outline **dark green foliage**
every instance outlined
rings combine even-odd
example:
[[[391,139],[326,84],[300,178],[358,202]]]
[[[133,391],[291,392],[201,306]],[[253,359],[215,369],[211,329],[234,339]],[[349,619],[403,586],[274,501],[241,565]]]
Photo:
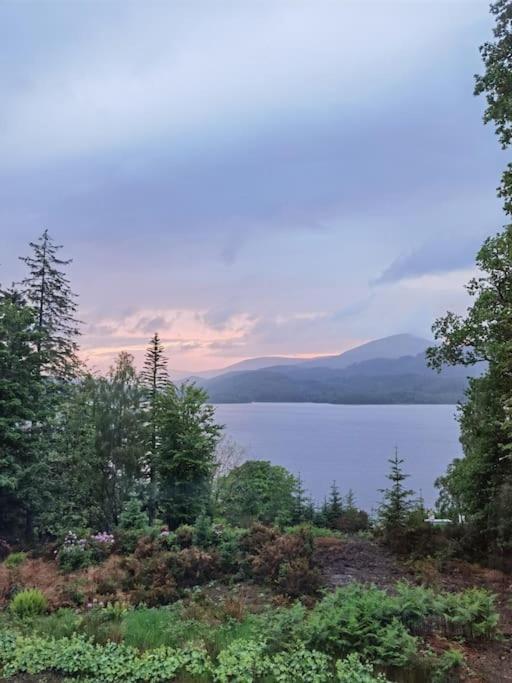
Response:
[[[491,12],[496,18],[496,24],[493,30],[495,42],[486,42],[480,49],[485,68],[485,74],[476,76],[475,95],[485,94],[487,105],[484,116],[485,124],[493,122],[500,142],[503,149],[507,149],[512,141],[512,73],[510,67],[510,62],[512,58],[512,6],[509,0],[499,0],[491,4]],[[499,195],[504,198],[504,207],[507,214],[512,214],[512,167],[510,163],[503,175]]]
[[[44,406],[45,388],[39,369],[46,355],[37,349],[44,334],[38,332],[35,312],[17,291],[0,293],[0,534],[11,538],[31,536],[35,517],[42,506],[42,493],[40,485],[45,473],[45,464],[39,451],[43,445],[43,431],[41,423],[47,413]]]
[[[512,475],[512,432],[510,419],[512,404],[512,225],[507,225],[503,231],[485,241],[476,258],[480,274],[469,282],[466,289],[474,301],[463,318],[450,312],[434,324],[433,330],[440,345],[429,349],[428,356],[432,366],[439,369],[444,365],[459,365],[469,368],[479,361],[487,362],[487,372],[481,377],[471,379],[465,402],[460,409],[461,439],[464,451],[464,458],[454,462],[446,476],[440,480],[442,508],[455,516],[461,513],[466,516],[469,530],[473,532],[473,549],[476,554],[508,553],[512,547],[511,499]],[[493,42],[487,42],[480,48],[485,68],[484,74],[476,77],[476,94],[485,94],[487,101],[484,122],[494,122],[502,148],[508,149],[512,140],[512,81],[510,65],[512,57],[512,5],[509,0],[499,0],[491,5],[491,11],[496,17]],[[512,168],[509,164],[503,176],[499,194],[503,197],[505,213],[512,214]]]
[[[160,490],[159,497],[160,509],[165,520],[171,529],[183,523],[193,522],[208,504],[210,485],[215,463],[215,450],[221,431],[221,426],[215,423],[213,407],[207,403],[207,397],[204,391],[192,384],[184,384],[178,388],[171,384],[158,398],[158,427],[159,441],[157,463],[157,472]]]
[[[411,497],[414,493],[413,491],[405,488],[403,483],[409,475],[405,474],[402,469],[403,459],[398,458],[398,451],[396,448],[394,457],[389,460],[390,466],[390,471],[387,476],[391,483],[390,487],[381,491],[383,494],[383,501],[379,510],[380,518],[382,522],[387,542],[398,550],[401,546],[401,542],[413,504]]]
[[[256,521],[268,524],[279,522],[283,524],[289,524],[297,510],[297,479],[283,467],[274,465],[267,461],[248,461],[230,471],[226,476],[220,478],[217,483],[218,513],[236,526],[246,526]]]
[[[343,512],[342,498],[340,494],[339,490],[335,481],[332,482],[332,483],[328,500],[324,509],[324,513],[326,520],[328,526],[333,529],[337,529]]]
[[[9,606],[11,613],[20,618],[29,618],[43,613],[47,610],[48,604],[47,600],[43,593],[37,589],[26,589],[16,594],[12,600]]]
[[[211,546],[215,539],[215,535],[211,518],[205,514],[201,514],[197,519],[194,526],[193,543],[200,548],[207,548]]]
[[[14,569],[20,566],[25,561],[27,557],[27,553],[23,552],[15,552],[9,554],[4,561],[4,566],[10,569]]]
[[[148,514],[142,509],[141,502],[135,494],[132,494],[126,503],[119,517],[119,521],[117,533],[117,544],[120,550],[125,553],[133,552],[139,539],[146,533],[149,527],[149,521]]]
[[[57,254],[62,247],[54,242],[45,229],[38,240],[30,243],[32,255],[20,259],[27,265],[29,273],[22,283],[27,299],[32,305],[36,313],[36,329],[39,334],[37,350],[43,353],[44,362],[41,366],[54,378],[67,379],[77,376],[80,364],[77,357],[78,348],[76,339],[79,334],[79,322],[75,319],[76,307],[75,296],[71,290],[68,279],[62,268],[70,264],[72,260],[63,260],[58,258]]]

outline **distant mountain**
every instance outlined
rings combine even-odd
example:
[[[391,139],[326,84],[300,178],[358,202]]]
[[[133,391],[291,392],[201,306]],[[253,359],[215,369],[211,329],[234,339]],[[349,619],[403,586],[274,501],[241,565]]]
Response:
[[[398,334],[395,338],[388,338],[367,344],[335,357],[327,362],[338,362],[342,367],[337,367],[306,361],[291,365],[274,366],[251,371],[232,372],[200,381],[208,392],[212,402],[223,403],[246,402],[318,402],[354,404],[439,403],[454,404],[462,398],[467,384],[467,377],[479,374],[483,368],[448,367],[440,375],[426,365],[424,350],[429,341]],[[371,351],[393,353],[393,344],[386,343],[391,339],[398,339],[399,347],[419,345],[423,347],[421,352],[396,358],[390,357],[371,358],[343,366],[342,357],[348,354],[353,358],[369,355]]]
[[[433,342],[426,339],[407,334],[398,334],[371,341],[342,353],[338,355],[319,357],[303,361],[303,366],[321,366],[341,369],[357,363],[377,358],[386,359],[393,359],[400,358],[404,356],[415,356],[425,351]]]
[[[203,371],[184,371],[170,370],[171,379],[178,381],[186,379],[211,378],[233,372],[257,370],[279,366],[320,366],[342,368],[366,360],[376,358],[397,358],[407,355],[415,355],[425,350],[433,342],[408,334],[398,334],[369,342],[337,355],[320,356],[307,359],[287,356],[273,356],[250,358],[222,368]]]
[[[224,368],[190,373],[188,376],[202,377],[209,378],[232,372],[241,371],[248,371],[257,370],[268,367],[300,364],[305,360],[301,358],[289,357],[269,356],[267,357],[260,357],[252,358],[232,364]]]

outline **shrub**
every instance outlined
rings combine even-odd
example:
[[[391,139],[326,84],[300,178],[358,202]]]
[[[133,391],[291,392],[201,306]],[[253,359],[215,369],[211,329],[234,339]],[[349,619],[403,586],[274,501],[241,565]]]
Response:
[[[240,545],[241,549],[249,554],[253,554],[260,550],[265,545],[274,541],[279,535],[279,533],[277,529],[271,526],[267,526],[260,523],[254,523],[248,531],[243,534],[240,539]]]
[[[404,666],[416,652],[416,641],[397,617],[397,600],[383,591],[373,586],[367,587],[357,584],[351,584],[324,597],[312,611],[303,629],[302,636],[308,647],[325,652],[337,657],[343,657],[353,652],[357,652],[364,658],[379,663],[397,666]]]
[[[306,529],[302,529],[299,533],[282,535],[257,547],[256,554],[249,558],[250,566],[253,576],[265,582],[269,582],[291,597],[297,597],[304,594],[313,594],[317,592],[321,584],[321,578],[319,572],[313,567],[313,539]]]
[[[481,638],[491,638],[498,632],[499,615],[495,608],[495,596],[483,589],[477,588],[471,588],[461,593],[443,593],[438,598],[438,611],[445,619],[449,630],[470,640]]]
[[[452,680],[454,672],[462,667],[464,663],[464,655],[460,650],[452,649],[448,649],[436,660],[432,673],[432,679],[434,683],[444,683],[448,680]]]
[[[60,567],[65,571],[69,572],[78,570],[87,567],[93,563],[93,556],[85,538],[79,538],[75,532],[69,531],[66,535],[62,545],[58,552],[57,557]]]
[[[88,542],[88,548],[92,563],[98,563],[103,562],[112,552],[114,545],[114,536],[105,532],[99,532],[89,537]]]
[[[365,511],[356,509],[348,509],[343,512],[337,521],[336,526],[337,529],[342,532],[352,534],[367,530],[369,527],[369,516]]]
[[[322,580],[318,570],[311,566],[311,561],[305,557],[300,557],[280,564],[276,585],[282,593],[291,597],[299,597],[303,595],[311,595],[316,594],[322,584]]]
[[[168,554],[168,567],[178,585],[184,587],[188,587],[204,583],[212,580],[218,577],[220,573],[219,568],[219,560],[218,555],[214,552],[207,552],[198,548],[190,547],[177,552]]]
[[[23,552],[15,552],[9,554],[4,561],[4,565],[9,569],[13,569],[18,567],[25,561],[27,557],[27,553]]]
[[[222,571],[227,573],[234,574],[240,569],[241,559],[241,555],[240,540],[246,531],[241,529],[227,526],[220,529],[217,542],[217,551],[220,559],[220,563]]]
[[[192,545],[194,537],[195,530],[193,526],[184,524],[177,528],[175,532],[178,545],[182,548],[188,548]]]
[[[159,544],[157,540],[148,535],[138,538],[134,552],[135,557],[139,558],[147,558],[152,556],[159,552]]]
[[[44,594],[38,589],[32,588],[30,589],[26,589],[16,594],[10,604],[10,610],[16,617],[23,618],[33,617],[43,613],[47,610],[48,602]]]
[[[338,660],[336,666],[337,680],[341,683],[386,683],[387,679],[381,674],[374,674],[373,667],[369,664],[361,662],[357,653],[352,653],[342,660]]]
[[[201,514],[197,519],[194,526],[193,539],[193,544],[201,548],[208,548],[215,543],[216,537],[212,523],[211,518],[205,514]]]

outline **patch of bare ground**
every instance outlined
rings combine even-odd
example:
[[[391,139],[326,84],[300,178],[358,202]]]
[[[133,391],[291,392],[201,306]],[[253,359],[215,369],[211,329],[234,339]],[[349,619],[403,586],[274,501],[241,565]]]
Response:
[[[326,584],[331,587],[343,586],[352,582],[371,583],[383,588],[387,588],[406,576],[406,571],[388,551],[380,545],[373,541],[364,539],[357,539],[341,540],[333,538],[318,538],[315,545],[315,560],[324,575]]]

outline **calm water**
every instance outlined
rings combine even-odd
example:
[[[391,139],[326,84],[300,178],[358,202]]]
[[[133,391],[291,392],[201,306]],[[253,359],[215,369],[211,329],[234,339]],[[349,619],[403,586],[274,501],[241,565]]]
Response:
[[[437,405],[414,405],[360,406],[317,404],[283,404],[256,403],[250,404],[218,405],[216,411],[218,420],[226,426],[227,433],[246,449],[246,458],[265,459],[284,466],[295,474],[300,473],[306,487],[316,500],[321,501],[334,478],[344,494],[351,487],[361,507],[370,510],[379,500],[378,489],[386,485],[387,459],[391,456],[396,445],[405,461],[405,471],[411,475],[408,481],[411,488],[422,492],[427,504],[432,505],[436,496],[433,483],[455,456],[460,456],[461,450],[458,440],[458,425],[454,418],[455,406]]]

